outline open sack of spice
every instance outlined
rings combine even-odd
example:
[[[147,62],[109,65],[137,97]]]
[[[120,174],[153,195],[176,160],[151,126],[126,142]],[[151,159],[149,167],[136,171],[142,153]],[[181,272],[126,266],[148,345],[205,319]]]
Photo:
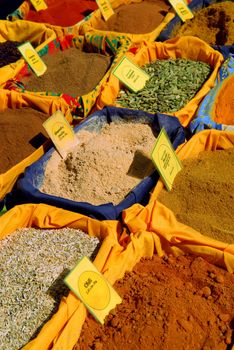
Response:
[[[115,105],[128,108],[140,109],[152,113],[164,113],[175,116],[178,118],[183,126],[187,126],[192,119],[199,104],[214,85],[215,79],[219,68],[223,60],[222,55],[200,39],[193,37],[183,37],[169,40],[163,43],[157,42],[152,43],[148,42],[143,42],[139,48],[133,48],[125,55],[146,72],[150,78],[146,83],[143,89],[137,92],[133,92],[124,87],[116,77],[112,73],[104,86],[97,100],[97,107],[100,109],[107,105]]]
[[[18,182],[14,190],[6,199],[6,204],[8,208],[21,203],[45,203],[84,214],[99,219],[114,219],[118,218],[122,210],[138,202],[145,202],[150,191],[155,185],[158,179],[158,174],[155,170],[150,155],[155,143],[156,138],[162,127],[164,127],[175,149],[185,140],[184,131],[177,119],[143,112],[112,107],[108,107],[94,113],[74,128],[77,144],[67,154],[63,160],[58,152],[53,148],[25,171],[24,175]]]
[[[35,95],[51,96],[51,100],[63,98],[75,113],[77,115],[82,117],[87,116],[94,104],[102,86],[110,74],[110,67],[114,66],[119,57],[125,53],[129,47],[130,43],[123,39],[117,42],[117,51],[114,55],[107,45],[104,37],[95,44],[92,37],[86,40],[81,36],[68,35],[59,39],[58,38],[51,42],[38,53],[47,67],[46,73],[38,77],[31,69],[27,62],[18,74],[15,75],[14,80],[8,81],[5,88],[23,91]]]
[[[3,86],[5,82],[14,77],[21,70],[25,63],[17,47],[22,44],[29,41],[34,47],[38,51],[44,47],[50,42],[55,39],[56,36],[53,30],[49,28],[42,24],[37,23],[35,24],[30,22],[24,21],[17,21],[12,23],[8,21],[1,20],[0,23],[0,85]]]
[[[229,263],[229,247],[233,247],[234,241],[233,219],[234,209],[234,183],[233,179],[234,157],[234,133],[230,132],[220,131],[212,129],[203,131],[195,135],[186,143],[179,148],[177,154],[182,163],[183,169],[176,175],[171,192],[166,191],[161,180],[159,180],[151,196],[150,202],[152,209],[155,204],[154,201],[159,201],[163,211],[168,211],[166,218],[170,217],[171,226],[162,236],[162,241],[165,237],[168,242],[174,245],[175,251],[179,249],[191,250],[205,253],[204,249],[196,243],[197,241],[206,242],[214,239],[224,242],[225,250],[219,257],[217,256],[218,260],[223,259],[229,271],[234,269],[233,262]],[[163,220],[155,219],[156,226],[164,229],[165,226]],[[140,207],[136,206],[128,217],[134,216],[136,212],[140,212]],[[153,217],[146,210],[144,218]],[[177,229],[181,226],[181,230]],[[151,226],[155,224],[150,223]]]
[[[101,271],[107,258],[115,246],[119,246],[118,239],[121,234],[121,227],[118,221],[98,221],[85,216],[42,204],[36,205],[30,204],[16,207],[0,218],[0,255],[1,277],[0,290],[1,300],[0,311],[1,315],[0,348],[5,350],[32,349],[49,349],[68,332],[69,336],[69,343],[75,342],[77,338],[76,334],[79,329],[77,325],[85,316],[84,307],[72,292],[71,294],[62,280],[77,263],[81,257],[86,256],[93,260],[96,267]]]
[[[202,130],[207,129],[213,129],[230,131],[234,131],[233,93],[234,83],[234,55],[229,53],[229,58],[223,63],[220,69],[216,80],[216,84],[214,88],[209,92],[200,105],[195,117],[190,124],[189,128],[192,133],[196,133]]]
[[[194,16],[194,17],[183,22],[177,14],[161,32],[157,39],[159,41],[163,41],[173,37],[194,36],[199,38],[211,45],[234,45],[234,32],[232,23],[234,19],[234,1],[194,0],[188,5]]]
[[[139,43],[144,40],[153,41],[155,40],[161,31],[170,21],[175,15],[170,9],[170,5],[165,0],[112,0],[111,5],[114,13],[106,22],[103,18],[100,9],[94,11],[86,21],[82,24],[81,31],[87,34],[98,35],[107,35],[115,37],[127,36],[133,43]]]
[[[25,168],[41,157],[49,147],[48,136],[43,127],[42,124],[50,115],[58,109],[62,110],[68,121],[71,122],[72,118],[70,111],[67,105],[64,101],[56,101],[52,102],[47,96],[32,96],[27,94],[1,89],[0,92],[0,138],[1,142],[0,147],[0,200],[2,200],[7,193],[11,191],[19,175],[24,172]]]

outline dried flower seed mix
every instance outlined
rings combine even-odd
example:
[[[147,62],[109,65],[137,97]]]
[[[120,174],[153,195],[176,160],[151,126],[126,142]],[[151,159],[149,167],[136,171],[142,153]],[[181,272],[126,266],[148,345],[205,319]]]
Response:
[[[32,74],[28,77],[21,78],[23,83],[24,83],[26,90],[33,91],[46,91],[60,93],[65,93],[74,96],[83,95],[88,93],[93,90],[103,77],[109,68],[111,58],[97,53],[87,53],[75,48],[70,48],[63,51],[60,51],[54,54],[49,54],[42,57],[43,60],[47,66],[47,71],[42,76],[38,77],[34,74]]]
[[[150,157],[155,141],[155,136],[149,124],[141,124],[139,121],[135,123],[131,122],[113,122],[104,126],[99,133],[84,131],[80,131],[77,135],[80,144],[73,149],[64,161],[57,153],[54,153],[48,162],[45,171],[45,177],[40,191],[50,194],[77,201],[83,201],[98,205],[111,202],[118,204],[128,193],[133,188],[146,176],[150,174],[153,170],[153,166]]]
[[[206,63],[197,61],[182,59],[170,59],[166,60],[157,60],[146,65],[142,68],[150,77],[145,86],[142,90],[136,93],[130,91],[126,89],[121,89],[117,101],[118,104],[124,107],[142,110],[153,113],[157,113],[176,112],[182,108],[194,97],[208,77],[211,71],[210,66]]]
[[[42,326],[57,310],[60,301],[62,297],[68,294],[68,289],[64,284],[63,279],[74,266],[81,257],[85,255],[91,258],[98,248],[99,242],[97,238],[90,237],[80,230],[68,228],[58,229],[44,229],[24,228],[16,231],[0,242],[0,320],[1,324],[0,329],[0,348],[6,350],[17,350],[27,343],[30,339],[34,338]]]
[[[0,43],[0,67],[2,67],[11,63],[13,63],[22,58],[21,54],[17,48],[18,46],[22,44],[22,43],[15,41],[6,41]]]

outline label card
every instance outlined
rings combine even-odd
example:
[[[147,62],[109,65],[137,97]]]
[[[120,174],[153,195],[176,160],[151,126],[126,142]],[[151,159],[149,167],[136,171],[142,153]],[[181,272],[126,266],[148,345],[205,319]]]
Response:
[[[43,127],[45,128],[48,134],[55,146],[57,150],[63,158],[66,157],[68,150],[75,146],[77,144],[77,140],[74,132],[68,121],[66,119],[63,114],[60,110],[58,110],[50,117],[43,123]]]
[[[184,22],[189,19],[193,18],[194,16],[192,12],[189,8],[184,0],[169,0],[170,3],[176,12],[183,22]]]
[[[64,282],[82,302],[93,316],[98,321],[102,324],[104,324],[105,317],[109,314],[109,312],[122,302],[121,298],[102,274],[101,274],[87,257],[83,257],[78,263],[72,271],[65,277]]]
[[[44,74],[47,69],[47,67],[31,44],[32,43],[27,42],[23,44],[19,46],[18,45],[18,49],[31,68],[35,73],[38,76],[40,76]]]
[[[107,21],[114,13],[113,9],[109,0],[96,0],[96,2],[98,6],[105,21]]]
[[[163,128],[158,136],[153,150],[151,154],[151,158],[155,166],[160,174],[167,189],[169,191],[172,189],[173,183],[176,176],[182,168],[182,166],[174,150],[172,145],[164,128]]]
[[[146,81],[150,79],[150,76],[146,73],[138,66],[125,56],[124,56],[118,64],[114,69],[112,73],[115,76],[125,85],[131,90],[134,92],[137,92],[143,89],[146,83]]]
[[[44,10],[48,8],[46,2],[43,0],[30,0],[30,1],[35,9],[37,11]]]

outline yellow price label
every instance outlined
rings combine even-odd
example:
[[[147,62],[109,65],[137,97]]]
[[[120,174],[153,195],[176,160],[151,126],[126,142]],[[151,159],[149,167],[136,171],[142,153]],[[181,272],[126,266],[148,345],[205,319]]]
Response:
[[[163,181],[168,191],[172,190],[173,183],[176,176],[182,168],[180,161],[175,152],[166,132],[164,128],[163,128],[158,136],[153,150],[151,154],[151,158],[154,164],[162,178]]]
[[[48,8],[46,2],[43,0],[30,0],[30,1],[35,9],[37,11],[44,10]]]
[[[192,12],[189,8],[184,0],[169,0],[169,1],[176,12],[183,22],[184,22],[189,19],[192,19],[194,16]]]
[[[58,151],[63,158],[66,156],[68,151],[77,144],[77,139],[76,139],[74,131],[60,110],[58,110],[49,118],[43,123],[43,126],[46,130],[48,134],[55,146]]]
[[[104,324],[105,317],[109,314],[109,312],[122,302],[121,298],[102,274],[101,274],[87,257],[83,257],[78,263],[72,271],[65,277],[64,282],[83,303],[87,308],[92,315],[102,324]]]
[[[114,11],[109,0],[96,0],[96,2],[98,6],[105,21],[107,21],[114,13]]]
[[[134,92],[137,92],[143,89],[146,83],[146,81],[150,79],[150,76],[146,73],[138,66],[125,56],[124,56],[119,63],[114,69],[112,73],[115,76],[125,85],[131,90]]]
[[[36,51],[29,42],[27,42],[23,44],[19,46],[18,45],[18,50],[19,50],[26,61],[37,76],[40,76],[44,74],[47,69],[46,65],[45,64]]]

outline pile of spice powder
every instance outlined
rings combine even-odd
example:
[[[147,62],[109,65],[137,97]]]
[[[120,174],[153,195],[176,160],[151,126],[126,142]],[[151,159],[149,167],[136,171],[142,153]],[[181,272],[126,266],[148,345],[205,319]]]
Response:
[[[234,125],[234,97],[233,93],[234,89],[234,77],[233,73],[230,77],[224,80],[222,85],[220,89],[217,94],[217,95],[213,104],[212,113],[212,119],[218,123],[223,124],[230,125]]]
[[[22,43],[15,41],[6,41],[0,43],[0,68],[4,66],[15,62],[21,58],[22,58],[21,54],[17,47],[22,44]]]
[[[171,37],[180,36],[185,36],[189,35],[198,37],[211,45],[234,45],[234,3],[231,1],[225,1],[223,2],[215,3],[196,12],[194,18],[186,21],[183,25],[175,27],[172,33]]]
[[[211,71],[210,67],[207,63],[177,58],[179,59],[157,60],[141,67],[150,77],[143,89],[136,93],[126,89],[121,89],[116,101],[119,106],[140,110],[144,110],[151,113],[176,112],[182,108],[194,97],[208,77]]]
[[[91,258],[98,248],[99,242],[97,238],[90,237],[86,234],[79,230],[70,228],[41,230],[33,228],[26,228],[18,230],[0,242],[0,267],[1,271],[0,278],[0,313],[1,317],[0,338],[0,348],[6,350],[17,350],[27,343],[31,339],[35,337],[45,322],[56,312],[62,297],[68,294],[69,291],[63,281],[64,278],[75,265],[80,258],[85,255]]]
[[[5,172],[31,154],[47,140],[47,134],[42,124],[49,116],[31,108],[22,108],[20,109],[10,109],[0,112],[0,141],[1,139],[0,148],[0,174]]]
[[[97,53],[87,53],[75,48],[70,48],[63,51],[60,51],[54,54],[49,54],[42,57],[43,60],[47,67],[47,71],[42,76],[38,77],[33,73],[28,77],[19,78],[21,79],[25,86],[26,90],[35,91],[47,91],[59,93],[65,93],[74,96],[83,95],[88,93],[93,90],[103,77],[107,71],[110,65],[110,57],[105,56]]]
[[[180,173],[176,176],[173,186],[172,191],[168,193],[164,188],[159,195],[158,200],[172,210],[179,221],[195,229],[206,236],[228,243],[234,243],[234,225],[233,221],[234,209],[234,181],[233,177],[234,169],[234,147],[226,150],[207,151],[200,153],[197,158],[188,159],[183,161],[183,168]]]
[[[34,22],[45,23],[49,23],[53,25],[64,26],[64,27],[71,26],[76,24],[98,8],[96,1],[92,0],[46,0],[48,8],[45,10],[36,11],[31,4],[30,10],[26,18],[26,19]]]
[[[155,143],[155,136],[149,124],[126,122],[112,122],[103,126],[100,132],[96,133],[83,130],[77,133],[76,135],[80,143],[69,153],[64,162],[55,151],[46,166],[44,179],[40,191],[49,194],[77,201],[87,202],[97,205],[111,202],[117,204],[145,177],[153,172],[154,167],[150,158],[151,152]]]
[[[114,287],[123,300],[106,318],[104,326],[101,325],[90,316],[88,316],[83,326],[79,341],[73,350],[86,350],[90,349],[105,350],[120,350],[124,349],[133,350],[137,349],[172,350],[186,349],[193,350],[230,350],[233,339],[234,294],[234,275],[206,261],[202,258],[187,255],[178,257],[166,256],[162,259],[156,256],[151,259],[143,259],[137,264],[132,272],[127,272],[122,280],[115,282]]]
[[[102,18],[95,26],[96,29],[108,31],[114,31],[123,33],[140,34],[144,34],[149,33],[159,26],[166,14],[169,9],[169,4],[162,0],[149,0],[138,3],[133,3],[120,6],[114,10],[114,14],[106,22]]]

